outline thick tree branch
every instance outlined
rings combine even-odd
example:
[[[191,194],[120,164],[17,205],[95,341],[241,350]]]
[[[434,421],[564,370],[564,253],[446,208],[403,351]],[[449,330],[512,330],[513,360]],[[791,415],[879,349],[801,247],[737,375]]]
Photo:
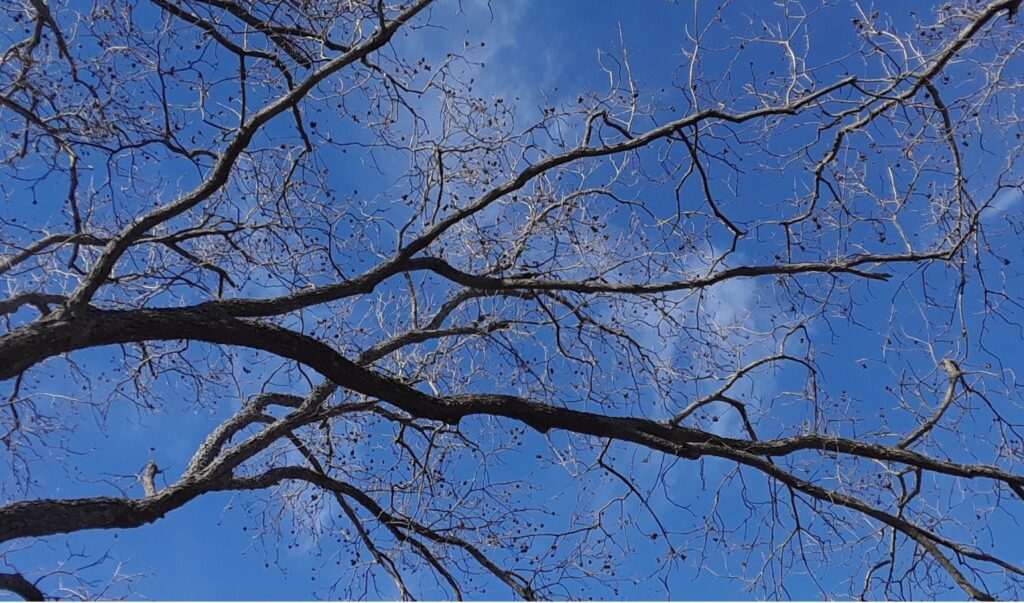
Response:
[[[27,601],[43,601],[47,598],[38,587],[19,573],[0,573],[0,590],[5,590],[13,593],[21,597]]]

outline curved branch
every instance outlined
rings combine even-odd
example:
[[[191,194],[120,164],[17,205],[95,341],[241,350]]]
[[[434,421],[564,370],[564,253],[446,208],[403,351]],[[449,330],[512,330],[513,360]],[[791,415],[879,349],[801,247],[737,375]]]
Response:
[[[27,601],[43,601],[46,597],[36,585],[29,581],[21,573],[0,573],[0,590],[5,590],[13,593],[21,597]]]
[[[741,461],[775,477],[786,473],[761,456],[778,456],[801,450],[841,453],[910,465],[950,475],[996,479],[1019,489],[1024,483],[1024,477],[991,466],[965,465],[942,461],[903,449],[814,434],[767,441],[738,440],[646,419],[610,416],[556,407],[513,396],[486,394],[438,398],[350,362],[316,339],[276,326],[244,321],[222,314],[195,308],[155,310],[105,311],[89,309],[72,314],[64,313],[15,330],[0,339],[0,379],[6,379],[50,356],[87,347],[136,341],[186,339],[261,349],[310,366],[332,382],[362,394],[388,402],[418,418],[437,420],[453,424],[470,415],[493,415],[518,420],[541,432],[556,429],[631,442],[683,458],[695,459],[705,454]],[[316,406],[303,404],[298,410],[241,443],[201,473],[142,501],[106,498],[66,501],[33,501],[0,507],[0,541],[99,527],[132,527],[148,523],[204,492],[251,455],[316,415]],[[829,491],[786,474],[791,487],[892,523],[890,515],[842,494]],[[978,559],[980,555],[945,539],[903,526],[899,518],[899,527],[928,549],[931,540],[956,549],[959,554]],[[930,551],[971,596],[983,597],[937,549]],[[986,561],[1013,568],[995,557],[983,556]]]
[[[58,305],[66,301],[66,297],[62,295],[31,292],[14,295],[9,299],[0,300],[0,316],[14,313],[22,307],[28,305],[37,309],[41,315],[46,315],[50,313],[51,309],[51,305]]]
[[[107,241],[93,235],[85,234],[61,233],[48,235],[34,242],[20,252],[0,261],[0,276],[28,259],[54,245],[59,245],[68,243],[78,245],[97,245],[106,244]]]
[[[988,465],[966,465],[943,461],[907,450],[825,435],[811,434],[772,440],[753,441],[728,438],[695,429],[647,419],[611,416],[554,406],[514,396],[494,394],[476,394],[446,397],[432,396],[403,383],[370,370],[337,354],[331,347],[311,337],[278,326],[245,321],[199,307],[178,309],[106,311],[92,309],[72,315],[59,315],[19,328],[0,338],[0,380],[10,379],[48,357],[85,348],[150,340],[190,340],[264,350],[309,366],[337,385],[389,403],[419,418],[454,424],[471,415],[493,415],[520,421],[541,432],[562,429],[583,434],[629,441],[692,460],[701,456],[693,444],[711,444],[726,450],[737,450],[761,456],[780,456],[803,450],[833,452],[904,464],[959,477],[992,479],[1020,487],[1024,485],[1024,477]]]
[[[949,385],[943,401],[939,407],[931,417],[910,434],[907,435],[897,446],[897,448],[907,448],[930,431],[939,421],[956,397],[955,390],[958,383],[965,375],[960,370],[956,363],[949,359],[945,359],[942,364],[949,377]]]

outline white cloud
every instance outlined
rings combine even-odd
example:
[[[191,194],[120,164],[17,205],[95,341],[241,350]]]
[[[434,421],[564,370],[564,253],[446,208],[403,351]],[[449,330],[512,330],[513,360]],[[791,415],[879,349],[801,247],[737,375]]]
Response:
[[[1024,192],[1019,188],[1003,188],[995,197],[988,208],[998,213],[1006,213],[1017,209],[1024,197]]]

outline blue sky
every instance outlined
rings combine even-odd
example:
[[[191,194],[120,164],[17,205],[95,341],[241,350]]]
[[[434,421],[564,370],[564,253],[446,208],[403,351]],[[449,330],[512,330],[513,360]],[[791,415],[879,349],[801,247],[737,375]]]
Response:
[[[128,592],[159,599],[302,599],[330,594],[335,581],[352,579],[348,569],[361,562],[333,541],[338,506],[295,493],[314,512],[295,520],[259,495],[208,494],[147,527],[48,538],[5,555],[7,563],[35,579],[76,553],[69,566],[95,582],[95,589],[112,580],[111,596]],[[686,64],[684,40],[716,18],[714,3],[620,2],[610,0],[508,1],[441,2],[431,17],[437,28],[417,30],[394,41],[396,50],[437,61],[468,46],[468,58],[485,65],[472,74],[481,97],[507,100],[524,124],[549,106],[570,102],[584,90],[601,90],[624,52],[642,90],[671,89]],[[904,270],[888,283],[871,284],[836,296],[863,308],[854,315],[837,312],[814,323],[803,336],[815,341],[828,376],[829,404],[865,417],[867,431],[882,429],[872,420],[895,404],[891,388],[905,374],[928,374],[949,354],[981,364],[1002,361],[1005,372],[1024,371],[1016,352],[1022,334],[985,315],[975,283],[969,287],[964,315],[950,318],[947,308],[919,305],[907,291],[921,280],[946,296],[958,283],[938,265],[923,274]],[[575,593],[572,585],[559,594],[634,599],[733,599],[753,597],[743,582],[720,576],[746,572],[766,550],[712,552],[704,559],[677,560],[668,580],[652,578],[665,553],[664,540],[646,536],[660,528],[633,497],[614,503],[627,489],[610,477],[577,479],[573,462],[559,463],[560,453],[579,445],[575,438],[553,432],[548,437],[526,431],[521,446],[502,451],[488,478],[498,483],[520,480],[535,491],[524,495],[510,490],[494,503],[528,506],[536,500],[567,514],[547,519],[552,526],[568,527],[573,509],[583,518],[606,506],[603,516],[624,544],[615,559],[618,583]],[[208,431],[241,406],[226,387],[220,399],[189,399],[189,384],[162,382],[164,397],[182,400],[146,414],[127,400],[100,416],[88,407],[54,404],[55,411],[77,413],[65,458],[40,458],[32,469],[32,495],[62,497],[141,492],[134,477],[151,458],[175,478]],[[763,500],[772,486],[748,468],[734,474],[732,464],[717,459],[693,463],[619,445],[611,447],[615,467],[651,491],[650,505],[673,531],[691,530],[713,508],[728,521],[721,526],[735,540],[772,527],[759,520],[742,521],[746,511],[736,492]],[[767,279],[732,282],[710,290],[700,310],[721,329],[739,322],[756,329],[769,329],[789,292]],[[386,150],[368,154],[357,149],[328,155],[337,194],[385,199],[406,166]],[[806,373],[798,367],[762,373],[736,387],[749,399],[777,400],[763,420],[766,432],[783,431],[808,419],[808,411],[781,393],[804,387]],[[829,65],[827,60],[858,48],[848,22],[858,14],[846,3],[808,19],[813,45],[807,62],[821,65],[820,76],[840,78],[856,58]],[[785,171],[766,171],[745,180],[738,194],[727,179],[714,182],[715,189],[736,216],[762,220],[774,199],[791,197],[800,178]],[[857,590],[846,582],[862,561],[843,549],[819,563],[792,571],[777,596],[816,600],[827,592]],[[732,63],[724,56],[710,55],[703,69],[723,94],[784,70],[788,57],[771,48],[750,48]],[[87,383],[62,360],[50,361],[37,375],[52,389],[104,400],[113,386],[107,370],[117,352],[98,349],[74,357],[94,378]],[[991,246],[1016,259],[1021,251],[1016,235],[1021,192],[986,187],[995,200],[988,214]],[[748,24],[779,15],[767,2],[732,3],[725,24],[706,35],[709,48],[730,40]],[[666,336],[660,327],[636,323],[636,337],[669,364],[691,366],[697,350]],[[259,386],[273,368],[259,354],[243,351],[219,352],[197,347],[184,352],[186,358],[219,366],[224,354],[256,365],[256,375],[231,375],[245,390]],[[629,409],[663,413],[665,401],[656,387],[610,370],[602,385],[612,392],[632,392],[639,400]],[[146,173],[156,190],[188,189],[198,176],[184,167],[166,162]],[[993,178],[1002,165],[990,157],[1015,156],[996,139],[981,153],[964,152],[974,179]],[[390,461],[385,444],[395,434],[392,427],[373,425],[368,440],[355,447],[361,463]],[[6,205],[3,210],[23,223],[50,224],[61,220],[57,207]],[[773,247],[756,238],[743,242],[732,262],[770,261]],[[385,574],[373,571],[364,591],[372,598],[394,598],[397,593]],[[507,425],[482,422],[465,427],[484,442],[508,438]],[[951,332],[929,351],[909,342],[945,320]],[[651,187],[642,193],[654,213],[671,210],[670,188]],[[1024,293],[1014,267],[990,270],[1013,299]],[[284,290],[270,276],[245,283],[239,294],[268,295]],[[324,114],[322,130],[359,138],[361,126]],[[1020,532],[1018,521],[997,509],[987,523],[993,534]],[[731,413],[719,408],[710,430],[737,436],[741,425]],[[742,364],[770,352],[774,340],[745,344],[735,361]],[[684,93],[659,94],[663,114],[689,107]],[[484,576],[481,597],[503,599],[511,595],[504,586]],[[713,256],[729,246],[729,233],[715,230],[704,253]],[[426,572],[417,576],[425,599],[446,598]],[[962,450],[950,436],[949,452],[991,463],[988,449]],[[1016,563],[1024,559],[1024,544],[999,540],[1000,551]],[[697,309],[695,299],[680,296],[676,318],[685,324]],[[380,216],[401,223],[408,208],[381,201]],[[257,529],[266,517],[284,517],[280,538]],[[522,355],[542,357],[551,340],[522,343]],[[295,373],[282,373],[274,385],[301,390],[306,386]],[[992,435],[987,424],[966,422],[964,429],[984,441]],[[982,334],[985,348],[956,336],[960,326]],[[69,579],[54,573],[40,583],[53,593]],[[775,144],[797,144],[807,133],[796,127]],[[930,489],[955,499],[959,491],[943,481]],[[720,536],[700,531],[677,535],[688,542]],[[380,297],[401,296],[401,283],[380,287]],[[626,232],[628,218],[612,214],[610,229]],[[273,123],[267,136],[289,136],[287,123]],[[373,265],[374,256],[354,256],[352,270]],[[891,414],[896,432],[910,425],[907,415]],[[898,25],[911,23],[902,5],[891,14]],[[875,139],[883,144],[899,137],[898,132],[878,131]],[[471,477],[476,470],[469,454],[458,469]],[[1013,387],[993,393],[1008,401],[1020,395]],[[384,231],[376,244],[387,249],[394,235]],[[1021,419],[1021,407],[1007,403],[1007,416]],[[530,545],[531,555],[550,544],[541,537]],[[696,397],[710,392],[699,382],[688,392]],[[713,499],[717,483],[725,479],[722,501]],[[638,321],[655,321],[649,309],[639,310]],[[353,321],[367,308],[356,305],[348,310]],[[476,386],[503,387],[497,376]],[[951,512],[970,514],[968,501]],[[580,450],[580,460],[593,459],[592,451]],[[117,577],[132,576],[131,591]],[[868,177],[884,184],[885,173]],[[878,345],[885,333],[893,344]],[[1016,310],[1006,303],[1011,322]],[[1020,165],[1009,172],[1020,179]],[[964,598],[956,589],[947,597]]]

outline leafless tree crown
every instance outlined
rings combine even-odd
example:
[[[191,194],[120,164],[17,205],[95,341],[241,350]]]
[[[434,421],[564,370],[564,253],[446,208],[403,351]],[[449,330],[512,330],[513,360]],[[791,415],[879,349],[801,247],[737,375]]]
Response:
[[[1017,0],[881,4],[899,15],[815,0],[695,7],[682,29],[675,69],[654,78],[631,59],[628,42],[599,52],[594,70],[604,87],[537,92],[537,106],[500,96],[479,83],[483,50],[471,32],[441,53],[416,40],[461,35],[459,5],[428,0],[97,0],[15,0],[0,7],[3,36],[0,58],[0,458],[0,587],[25,598],[117,596],[133,589],[111,560],[70,553],[56,568],[16,567],[22,550],[85,530],[143,528],[206,494],[225,491],[260,524],[256,538],[272,560],[276,543],[301,541],[331,579],[317,587],[336,597],[464,598],[484,593],[528,599],[627,595],[640,580],[680,597],[679,580],[731,578],[758,597],[931,598],[955,588],[974,599],[1024,596],[1020,519],[1024,504],[1024,409],[1019,385],[1021,222],[1024,54]],[[83,434],[104,433],[115,439],[140,428],[181,433],[190,453],[141,452],[98,476],[78,473]],[[201,437],[178,426],[179,416],[199,412],[211,426]],[[827,46],[838,29],[857,44]]]

